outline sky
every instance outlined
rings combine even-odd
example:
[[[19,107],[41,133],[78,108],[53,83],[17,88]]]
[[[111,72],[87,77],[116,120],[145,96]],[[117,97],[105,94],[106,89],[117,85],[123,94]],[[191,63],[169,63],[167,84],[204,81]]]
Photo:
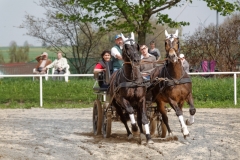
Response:
[[[27,30],[23,28],[16,28],[21,25],[24,19],[24,17],[27,13],[36,17],[44,18],[45,9],[37,5],[36,3],[39,3],[39,0],[0,0],[0,47],[9,46],[10,42],[15,41],[18,46],[22,46],[26,40],[30,44],[36,46],[40,46],[43,44],[38,39],[25,35]],[[190,3],[180,8],[173,8],[168,11],[163,12],[169,14],[169,17],[178,21],[186,21],[190,22],[190,26],[183,27],[183,34],[188,33],[193,33],[197,27],[201,24],[206,26],[212,23],[216,24],[216,11],[211,10],[207,7],[205,2],[198,0],[193,0],[192,4]],[[225,17],[219,15],[219,24],[222,23]]]

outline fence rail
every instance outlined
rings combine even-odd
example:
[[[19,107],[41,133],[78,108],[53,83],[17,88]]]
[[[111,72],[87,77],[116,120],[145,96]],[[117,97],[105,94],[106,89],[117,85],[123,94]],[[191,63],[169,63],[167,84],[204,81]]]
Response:
[[[234,81],[234,103],[236,106],[237,102],[237,74],[240,74],[240,72],[197,72],[193,73],[189,73],[189,75],[221,75],[225,74],[229,75],[233,75]],[[44,106],[43,105],[43,92],[42,87],[43,89],[42,82],[42,78],[47,76],[52,77],[63,77],[66,75],[42,75],[30,74],[28,75],[0,75],[0,78],[7,77],[39,77],[40,81],[39,80],[40,86],[40,107]],[[92,77],[95,75],[91,74],[70,74],[69,77]]]

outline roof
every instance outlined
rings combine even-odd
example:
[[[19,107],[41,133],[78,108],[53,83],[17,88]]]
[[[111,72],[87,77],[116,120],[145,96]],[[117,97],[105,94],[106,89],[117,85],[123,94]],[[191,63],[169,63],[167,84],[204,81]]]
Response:
[[[33,67],[34,69],[37,65],[37,63],[7,63],[5,64],[1,64],[0,67],[0,73],[1,71],[4,75],[8,75],[23,74],[33,74]]]

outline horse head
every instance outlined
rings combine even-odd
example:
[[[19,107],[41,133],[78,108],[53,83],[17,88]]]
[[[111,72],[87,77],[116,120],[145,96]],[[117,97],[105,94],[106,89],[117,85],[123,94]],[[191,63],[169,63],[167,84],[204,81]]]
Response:
[[[139,45],[135,43],[134,35],[132,31],[131,33],[131,37],[129,38],[124,38],[126,37],[122,34],[121,34],[123,41],[124,45],[123,43],[122,57],[124,61],[125,62],[129,62],[133,65],[139,65],[139,64],[141,60],[140,54],[139,53],[139,49],[140,49]]]
[[[165,29],[165,37],[166,35],[165,43],[166,57],[170,62],[174,63],[178,62],[179,50],[179,45],[178,30],[176,30],[175,34],[168,34],[168,33]]]

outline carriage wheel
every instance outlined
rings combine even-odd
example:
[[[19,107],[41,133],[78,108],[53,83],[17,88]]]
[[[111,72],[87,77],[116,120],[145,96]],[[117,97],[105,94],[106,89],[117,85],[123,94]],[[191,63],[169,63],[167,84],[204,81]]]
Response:
[[[153,136],[155,135],[155,133],[157,125],[157,120],[155,119],[151,119],[150,122],[150,135]]]
[[[98,135],[101,134],[102,122],[102,109],[101,102],[99,100],[95,100],[93,108],[93,129],[94,135]]]
[[[167,128],[163,121],[161,119],[157,121],[157,128],[158,134],[161,138],[165,138],[165,136],[166,138]]]
[[[111,134],[112,117],[112,113],[108,111],[103,111],[103,118],[102,129],[103,137],[105,138],[109,138]]]

